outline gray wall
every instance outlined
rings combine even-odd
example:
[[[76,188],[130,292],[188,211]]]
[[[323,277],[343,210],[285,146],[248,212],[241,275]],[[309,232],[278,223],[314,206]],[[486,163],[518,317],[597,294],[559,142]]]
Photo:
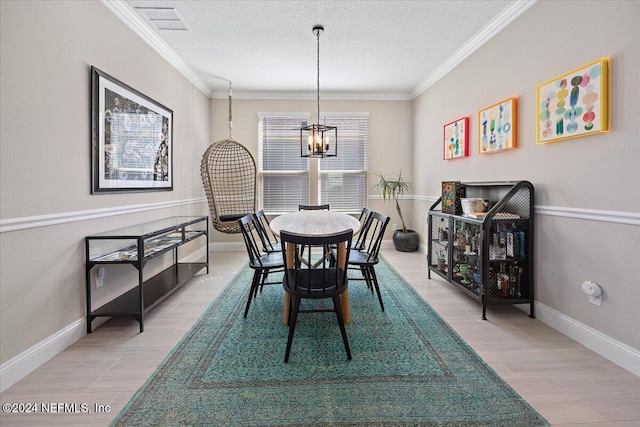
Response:
[[[414,170],[417,177],[417,194],[439,196],[441,180],[477,181],[516,179],[530,180],[535,186],[538,210],[535,245],[536,299],[547,307],[571,318],[636,349],[640,349],[637,312],[640,301],[640,281],[638,271],[640,256],[640,189],[640,143],[640,100],[637,80],[640,72],[640,1],[596,1],[580,2],[540,1],[418,98],[414,105]],[[536,85],[601,57],[611,57],[611,129],[609,133],[583,137],[545,145],[536,145],[535,134],[536,107],[535,91]],[[518,150],[484,155],[478,155],[478,110],[511,96],[518,96]],[[470,116],[470,158],[451,161],[442,161],[442,125],[464,116]],[[592,280],[604,287],[603,308],[589,304],[579,285],[586,280]],[[426,213],[431,203],[415,201],[414,218],[422,223],[423,236],[426,235]],[[625,217],[635,219],[635,225],[613,222],[609,220]],[[601,214],[605,221],[580,219],[585,214]]]
[[[0,233],[0,363],[3,363],[82,319],[85,314],[84,256],[83,236],[176,214],[206,214],[206,204],[196,201],[204,197],[198,167],[200,158],[210,139],[210,100],[138,37],[108,9],[97,1],[4,1],[0,2],[1,30],[0,84],[2,117],[0,135],[0,217],[5,225],[17,222],[30,223],[29,219],[63,223]],[[90,195],[90,65],[95,66],[168,107],[174,111],[174,191],[168,192]],[[127,272],[109,273],[97,297],[104,299],[109,292],[120,293]],[[145,206],[158,206],[142,212]],[[106,217],[97,218],[102,211]]]

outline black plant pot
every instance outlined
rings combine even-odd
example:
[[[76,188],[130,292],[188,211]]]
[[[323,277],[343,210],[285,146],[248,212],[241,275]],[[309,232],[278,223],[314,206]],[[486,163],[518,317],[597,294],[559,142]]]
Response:
[[[417,250],[419,243],[419,237],[417,232],[413,230],[408,230],[405,232],[400,229],[394,232],[393,237],[393,242],[396,250],[404,252],[412,252]]]

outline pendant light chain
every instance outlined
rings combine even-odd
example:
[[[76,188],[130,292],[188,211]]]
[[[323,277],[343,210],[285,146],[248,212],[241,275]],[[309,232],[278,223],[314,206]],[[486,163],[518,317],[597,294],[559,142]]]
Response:
[[[320,59],[320,43],[319,41],[320,37],[321,29],[317,29],[316,31],[317,39],[317,124],[320,124],[320,94],[319,96],[320,90],[320,63],[319,65]]]
[[[228,97],[229,118],[229,139],[233,139],[232,136],[232,131],[233,127],[232,120],[232,84],[230,80],[229,82]]]

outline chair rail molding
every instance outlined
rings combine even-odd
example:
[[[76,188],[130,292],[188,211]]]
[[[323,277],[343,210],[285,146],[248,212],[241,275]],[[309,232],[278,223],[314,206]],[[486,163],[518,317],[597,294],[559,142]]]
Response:
[[[65,212],[56,214],[42,215],[0,220],[0,233],[10,232],[14,231],[82,221],[114,216],[182,206],[188,206],[201,203],[206,203],[205,197],[191,199],[134,205],[121,206],[80,211]]]

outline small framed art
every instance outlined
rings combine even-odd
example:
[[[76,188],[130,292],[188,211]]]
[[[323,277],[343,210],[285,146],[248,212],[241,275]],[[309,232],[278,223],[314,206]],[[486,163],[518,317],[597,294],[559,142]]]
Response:
[[[172,162],[173,143],[172,139],[173,119],[173,112],[169,109],[95,67],[91,67],[92,126],[91,194],[102,193],[146,191],[167,191],[173,189]]]
[[[517,148],[517,97],[512,97],[503,100],[484,109],[479,111],[478,116],[478,129],[479,137],[478,150],[479,154],[486,154],[515,149]]]
[[[541,84],[536,87],[536,144],[544,144],[609,131],[609,58],[601,58]]]
[[[443,156],[444,160],[460,158],[468,156],[468,148],[469,140],[468,135],[469,117],[465,117],[445,125],[443,132]]]
[[[461,203],[462,189],[460,181],[443,181],[442,185],[441,208],[443,213],[458,214],[461,210]]]

